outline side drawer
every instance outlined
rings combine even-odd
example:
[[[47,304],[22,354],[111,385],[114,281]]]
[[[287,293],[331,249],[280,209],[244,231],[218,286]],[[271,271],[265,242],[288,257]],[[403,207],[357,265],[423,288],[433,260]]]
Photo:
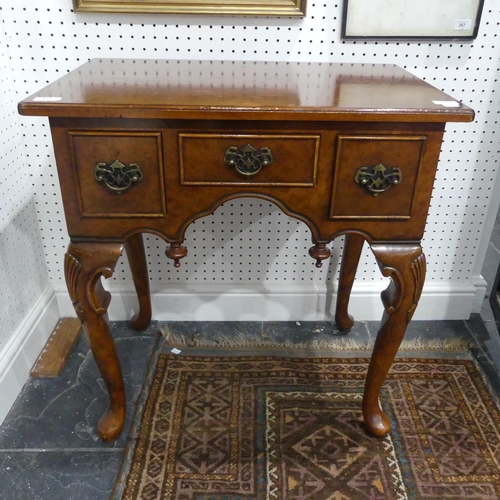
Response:
[[[345,219],[349,218],[364,219],[409,219],[412,215],[416,187],[425,149],[426,137],[418,135],[338,135],[337,141],[330,213],[330,219]]]
[[[320,135],[248,134],[213,134],[179,133],[180,175],[181,185],[214,186],[238,186],[242,185],[312,187],[316,185],[320,139]]]
[[[68,131],[73,164],[75,168],[76,189],[78,197],[79,210],[82,217],[161,217],[166,214],[166,210],[161,132],[131,132],[90,130],[92,131]]]

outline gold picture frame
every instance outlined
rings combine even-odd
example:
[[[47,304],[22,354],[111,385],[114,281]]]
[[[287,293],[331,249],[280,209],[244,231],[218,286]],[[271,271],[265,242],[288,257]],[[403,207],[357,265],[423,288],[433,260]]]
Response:
[[[231,15],[301,17],[305,16],[307,0],[186,0],[73,0],[75,12],[102,13],[165,14]]]

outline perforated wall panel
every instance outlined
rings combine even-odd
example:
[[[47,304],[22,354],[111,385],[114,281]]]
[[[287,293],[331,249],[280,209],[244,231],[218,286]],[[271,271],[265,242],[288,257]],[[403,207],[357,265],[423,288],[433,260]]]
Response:
[[[13,339],[13,335],[43,292],[48,282],[46,268],[34,205],[29,171],[26,167],[26,159],[23,153],[23,140],[19,117],[16,110],[16,100],[7,50],[7,45],[4,33],[0,31],[0,122],[2,126],[2,132],[0,136],[0,363],[2,359],[2,353]]]
[[[495,0],[485,0],[483,18],[478,38],[473,43],[449,42],[344,42],[339,39],[342,2],[310,1],[305,19],[142,15],[74,14],[71,0],[54,0],[42,3],[25,0],[3,0],[3,28],[9,38],[9,49],[17,100],[23,98],[91,58],[104,57],[241,60],[274,60],[395,63],[477,110],[474,124],[448,124],[423,245],[428,258],[427,282],[449,285],[471,283],[478,278],[474,274],[487,212],[496,210],[498,201],[493,199],[493,187],[497,176],[499,152],[498,140],[500,48],[499,38],[500,6]],[[334,251],[331,263],[318,271],[306,253],[311,243],[309,232],[305,226],[286,216],[271,204],[249,199],[227,203],[210,216],[195,222],[187,231],[186,238],[189,254],[180,269],[175,269],[164,255],[165,244],[152,237],[148,238],[147,249],[153,289],[159,290],[169,282],[192,284],[201,282],[258,284],[265,282],[288,283],[327,283],[336,279],[342,240],[333,244]],[[25,168],[32,176],[46,259],[52,283],[63,282],[62,257],[68,243],[47,120],[23,118],[23,134],[28,156]],[[375,283],[382,279],[370,254],[367,250],[359,270],[357,282]],[[115,274],[116,285],[130,286],[128,267],[121,262]]]

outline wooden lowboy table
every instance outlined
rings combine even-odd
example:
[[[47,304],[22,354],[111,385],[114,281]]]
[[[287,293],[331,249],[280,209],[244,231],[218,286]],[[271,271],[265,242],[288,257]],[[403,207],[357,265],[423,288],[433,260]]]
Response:
[[[339,235],[346,235],[335,318],[339,329],[350,330],[353,322],[346,309],[364,239],[368,241],[384,276],[391,277],[391,286],[381,295],[385,311],[372,355],[364,390],[363,413],[368,431],[380,437],[391,429],[388,418],[378,405],[379,393],[419,299],[425,276],[425,258],[420,246],[446,121],[467,122],[473,120],[473,111],[398,67],[385,65],[136,60],[98,60],[88,62],[19,104],[21,115],[49,116],[70,241],[65,260],[65,273],[71,299],[88,335],[91,348],[109,392],[111,406],[98,423],[98,431],[104,440],[116,440],[125,420],[125,396],[120,366],[105,315],[111,298],[101,285],[101,276],[110,277],[124,248],[128,255],[141,309],[133,319],[134,328],[144,329],[152,319],[142,231],[156,234],[171,244],[165,253],[178,264],[187,252],[182,245],[187,226],[197,218],[213,212],[223,202],[237,197],[250,196],[272,201],[288,215],[302,220],[310,228],[314,245],[309,251],[318,266],[331,254],[326,245]]]

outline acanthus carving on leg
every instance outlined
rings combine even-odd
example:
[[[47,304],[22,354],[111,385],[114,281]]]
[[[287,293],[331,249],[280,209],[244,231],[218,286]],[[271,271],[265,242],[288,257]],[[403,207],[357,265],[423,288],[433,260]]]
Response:
[[[426,274],[426,261],[425,256],[422,252],[421,254],[417,256],[411,265],[411,269],[414,279],[415,285],[414,294],[414,298],[412,306],[407,313],[407,322],[408,324],[411,320],[418,304],[423,288],[424,283]]]
[[[68,251],[65,255],[65,262],[64,266],[65,276],[67,286],[69,294],[73,304],[75,311],[79,319],[83,322],[84,320],[84,314],[81,308],[80,308],[77,296],[77,288],[80,275],[82,268],[81,263]]]
[[[400,309],[402,301],[405,296],[406,291],[405,278],[403,273],[398,269],[387,266],[382,268],[382,274],[391,278],[395,286],[390,286],[382,292],[382,299],[386,313],[390,315]],[[413,301],[406,314],[406,321],[409,323],[416,309],[422,292],[426,271],[426,261],[424,253],[420,253],[410,264],[410,268],[413,279],[412,287],[413,293]],[[394,287],[394,292],[391,291]]]
[[[107,321],[107,311],[111,297],[104,289],[101,282],[101,276],[108,278],[112,276],[114,268],[123,248],[123,243],[76,243],[72,242],[65,257],[65,274],[69,293],[78,316],[82,321],[89,340],[90,346],[100,372],[108,389],[110,400],[110,407],[100,420],[98,424],[98,431],[102,438],[108,441],[113,441],[119,436],[125,420],[125,394],[122,375],[114,344]]]
[[[373,244],[371,248],[379,264],[383,275],[392,278],[389,286],[382,294],[382,299],[385,311],[375,344],[370,363],[367,376],[363,401],[363,412],[365,423],[371,433],[378,436],[384,436],[390,429],[390,424],[387,415],[381,410],[378,400],[381,388],[391,366],[404,335],[408,324],[414,313],[420,298],[425,278],[426,266],[425,257],[419,244],[383,245]]]

